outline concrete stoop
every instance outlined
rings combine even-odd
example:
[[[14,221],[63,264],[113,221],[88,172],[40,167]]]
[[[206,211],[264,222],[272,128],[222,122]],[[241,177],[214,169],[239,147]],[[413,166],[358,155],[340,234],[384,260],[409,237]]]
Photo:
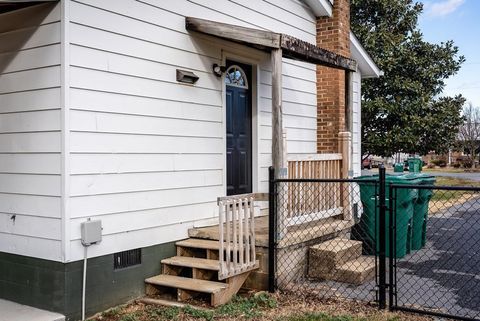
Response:
[[[368,256],[362,256],[362,242],[340,238],[336,238],[310,247],[309,252],[309,264],[308,273],[309,277],[327,280],[331,280],[346,283],[359,285],[371,280],[375,277],[375,258]]]
[[[61,321],[65,321],[65,316],[60,314],[36,308],[1,299],[0,300],[0,321]]]

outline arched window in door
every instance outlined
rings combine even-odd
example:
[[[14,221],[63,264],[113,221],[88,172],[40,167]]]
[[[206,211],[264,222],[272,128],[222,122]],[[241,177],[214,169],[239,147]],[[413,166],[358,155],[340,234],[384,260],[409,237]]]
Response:
[[[227,70],[225,76],[225,81],[226,85],[238,87],[248,89],[248,82],[247,77],[245,73],[242,68],[237,65],[231,65]]]

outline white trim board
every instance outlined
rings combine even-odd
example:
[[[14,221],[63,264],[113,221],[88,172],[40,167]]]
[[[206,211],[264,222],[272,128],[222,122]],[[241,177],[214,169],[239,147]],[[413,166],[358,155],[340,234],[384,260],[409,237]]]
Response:
[[[333,5],[331,1],[327,0],[304,0],[304,1],[312,10],[314,14],[318,17],[322,17],[326,16],[331,17],[333,12]]]
[[[298,225],[331,217],[339,215],[343,213],[343,207],[337,207],[339,208],[334,208],[330,209],[308,214],[296,216],[289,218],[285,219],[285,224],[287,227],[291,226]]]
[[[351,54],[353,59],[357,61],[357,66],[360,71],[363,78],[377,78],[384,75],[383,73],[375,63],[368,53],[363,47],[357,37],[350,31],[350,36]]]
[[[338,160],[342,160],[342,154],[338,153],[328,153],[330,154],[324,153],[326,154],[289,154],[287,157],[287,161],[321,161]]]

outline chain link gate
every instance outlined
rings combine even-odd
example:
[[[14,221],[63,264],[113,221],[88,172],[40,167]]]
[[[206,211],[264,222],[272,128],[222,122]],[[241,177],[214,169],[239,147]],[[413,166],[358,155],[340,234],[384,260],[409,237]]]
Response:
[[[385,184],[385,169],[381,168],[377,179],[275,179],[273,170],[270,171],[270,203],[269,266],[269,291],[277,290],[313,294],[322,298],[375,302],[382,309],[399,310],[465,320],[480,320],[480,188],[419,185]],[[408,192],[428,198],[424,216],[415,215],[419,210],[412,205],[406,206],[402,199]]]
[[[464,320],[480,320],[480,188],[470,187],[413,185],[390,185],[389,189],[391,214],[389,242],[390,252],[390,278],[392,286],[389,299],[391,310],[400,310],[448,318]],[[405,205],[401,204],[403,196],[417,190],[417,198],[430,199],[423,211],[415,209],[408,222],[399,215],[404,214]]]
[[[385,274],[379,274],[381,267],[378,254],[380,249],[378,241],[378,223],[376,212],[381,202],[379,181],[374,179],[369,180],[341,179],[274,179],[274,172],[270,170],[270,226],[269,263],[270,291],[278,290],[300,294],[313,294],[319,297],[338,300],[359,300],[367,302],[379,302],[382,295],[380,289],[385,287]],[[372,194],[368,202],[361,202],[361,192],[360,185],[368,190]],[[385,289],[382,294],[385,303]],[[373,217],[365,213],[374,213]]]

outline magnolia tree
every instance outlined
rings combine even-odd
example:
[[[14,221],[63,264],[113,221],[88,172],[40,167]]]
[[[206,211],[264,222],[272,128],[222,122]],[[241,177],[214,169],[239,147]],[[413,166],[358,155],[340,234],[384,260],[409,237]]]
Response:
[[[424,154],[433,151],[439,153],[446,152],[455,142],[459,127],[462,123],[461,111],[465,101],[460,95],[452,97],[442,97],[446,79],[457,73],[465,59],[458,54],[458,49],[451,41],[435,44],[425,41],[418,27],[418,18],[423,9],[422,4],[409,0],[351,0],[351,11],[352,29],[384,73],[383,78],[362,80],[362,153],[366,156],[370,154],[388,157],[398,152]]]
[[[470,158],[472,165],[476,168],[476,162],[480,145],[480,107],[475,107],[470,103],[464,107],[463,112],[464,122],[459,128],[458,141],[463,150],[467,153]]]

